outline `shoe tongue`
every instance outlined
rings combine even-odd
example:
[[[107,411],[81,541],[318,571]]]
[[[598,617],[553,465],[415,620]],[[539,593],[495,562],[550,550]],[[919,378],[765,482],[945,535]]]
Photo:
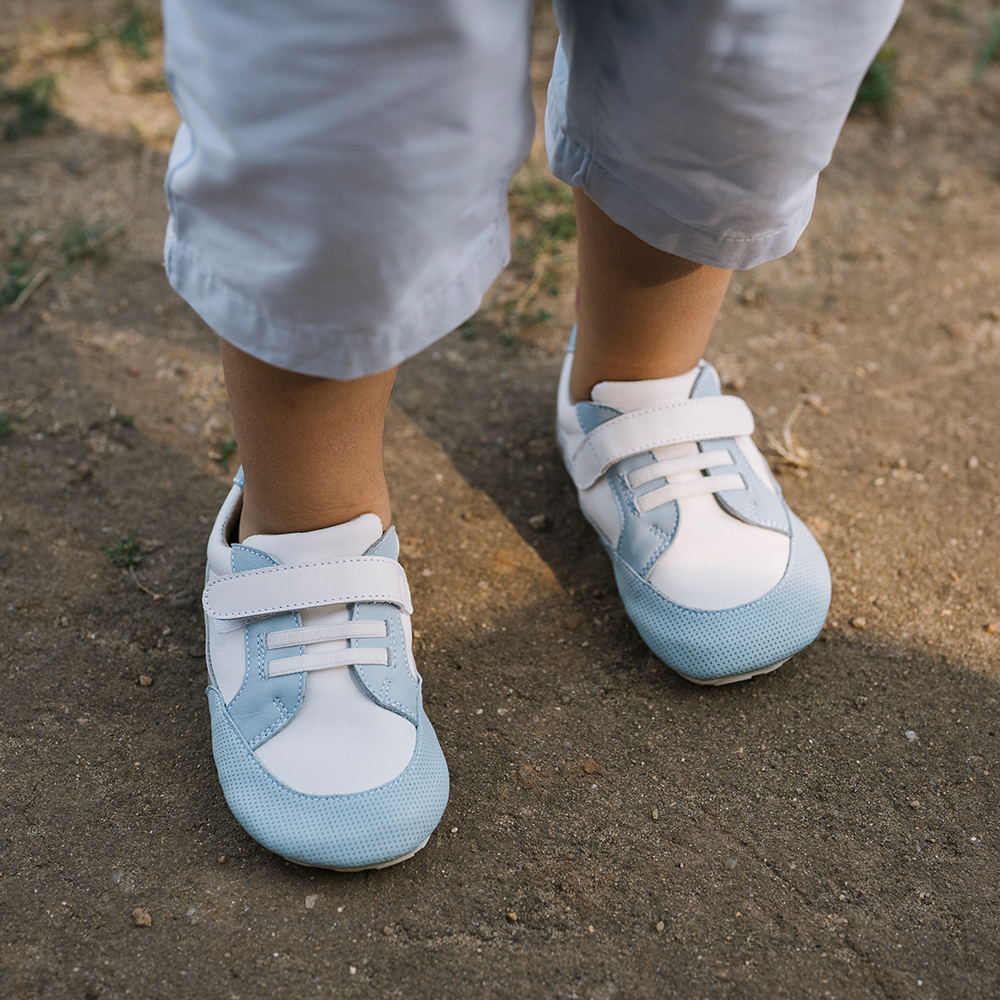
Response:
[[[594,386],[591,397],[594,403],[609,406],[624,412],[630,411],[653,405],[672,403],[688,399],[702,368],[700,364],[690,371],[678,376],[660,379],[628,382],[601,382]]]
[[[373,514],[364,514],[348,522],[330,527],[309,532],[274,535],[262,534],[250,536],[243,541],[242,545],[262,551],[281,564],[285,565],[327,559],[360,556],[373,546],[384,535],[380,518]]]

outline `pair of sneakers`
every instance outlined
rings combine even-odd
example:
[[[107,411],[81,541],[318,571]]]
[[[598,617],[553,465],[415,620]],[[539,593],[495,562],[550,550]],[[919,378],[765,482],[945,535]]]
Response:
[[[235,543],[244,480],[239,473],[210,537],[204,601],[213,750],[226,801],[247,832],[270,850],[301,864],[343,870],[385,867],[403,860],[424,846],[443,814],[450,786],[444,756],[422,706],[421,681],[411,653],[410,596],[395,533],[371,513],[341,525],[303,534],[257,535]],[[753,417],[743,400],[722,395],[717,372],[705,362],[676,379],[598,384],[590,401],[571,404],[568,389],[574,342],[571,337],[559,389],[557,427],[560,446],[583,510],[610,555],[622,600],[643,639],[663,662],[696,684],[725,684],[772,670],[815,638],[824,622],[830,599],[830,576],[823,553],[804,525],[787,507],[765,461],[752,442]]]

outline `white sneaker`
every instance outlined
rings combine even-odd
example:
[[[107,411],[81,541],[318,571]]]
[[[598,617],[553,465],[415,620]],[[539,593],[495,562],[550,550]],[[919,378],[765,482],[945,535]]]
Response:
[[[410,596],[393,527],[384,532],[378,516],[369,513],[345,524],[307,533],[251,536],[240,544],[231,541],[242,496],[242,469],[216,521],[209,542],[204,603],[214,754],[226,801],[247,832],[267,848],[300,864],[339,869],[382,867],[406,859],[422,847],[441,818],[448,796],[448,768],[433,730],[422,708],[421,680],[411,655]]]
[[[577,487],[581,507],[612,559],[617,583],[628,614],[653,652],[679,673],[698,684],[723,684],[771,671],[812,641],[824,624],[832,589],[826,557],[806,527],[788,508],[766,462],[751,439],[755,421],[743,400],[722,394],[717,372],[704,361],[683,376],[648,381],[599,383],[588,402],[570,403],[569,385],[576,331],[568,346],[559,387],[557,431],[566,466]]]

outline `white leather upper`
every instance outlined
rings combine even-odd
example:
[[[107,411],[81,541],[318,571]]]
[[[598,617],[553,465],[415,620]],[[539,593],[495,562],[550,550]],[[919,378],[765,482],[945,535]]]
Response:
[[[307,672],[304,700],[295,719],[254,751],[256,757],[273,776],[296,791],[315,795],[348,794],[376,787],[394,779],[410,762],[415,748],[416,729],[408,720],[377,705],[362,688],[347,665]],[[307,533],[250,536],[242,544],[264,552],[284,566],[306,563],[365,565],[356,561],[382,536],[381,520],[371,513],[347,523]],[[228,704],[242,685],[245,666],[244,629],[223,633],[209,627],[210,654],[215,681]],[[330,629],[324,634],[335,634],[350,618],[345,604],[303,608],[299,614],[304,628]],[[230,573],[230,551],[221,530],[213,531],[209,544],[210,590],[214,577]],[[348,649],[346,638],[310,643],[308,656],[316,657]],[[403,571],[393,559],[378,559],[391,565],[385,579],[392,580]],[[331,576],[327,594],[352,591]],[[224,606],[227,613],[243,610],[250,606],[242,598]],[[409,645],[409,614],[403,609],[402,617]],[[402,586],[395,584],[393,604],[402,597]],[[295,574],[278,575],[267,579],[290,580]],[[219,519],[232,508],[232,494]],[[408,667],[416,677],[411,655]],[[409,607],[409,591],[404,592]]]
[[[729,514],[711,493],[676,497],[679,524],[672,542],[645,577],[653,587],[676,604],[699,610],[720,610],[757,600],[773,588],[782,578],[788,563],[790,539],[779,532],[751,525]],[[696,425],[695,415],[709,410],[673,404],[699,402],[688,398],[701,369],[700,364],[690,372],[672,378],[632,382],[603,382],[593,388],[592,402],[628,413],[655,408],[663,436],[690,434],[687,440],[650,449],[657,462],[698,455],[697,440],[730,435],[769,491],[778,492],[766,462],[749,436],[754,427],[748,406],[734,397],[710,397],[706,400],[731,400],[740,405],[711,408],[722,417],[714,422],[720,426]],[[559,432],[575,471],[577,454],[591,454],[577,482],[587,482],[595,467],[621,450],[621,441],[595,455],[581,447],[585,438],[567,391],[573,357],[568,354],[560,382],[558,409]],[[622,514],[606,478],[601,475],[593,486],[578,489],[581,508],[614,548],[619,544]],[[695,489],[703,474],[695,469],[667,476],[670,486],[690,482]],[[683,429],[673,428],[665,414],[682,414]],[[637,419],[635,429],[625,432],[630,439],[645,433]],[[728,433],[718,433],[724,420],[730,420]],[[619,437],[617,430],[606,433],[608,442]],[[618,426],[630,427],[631,420]]]

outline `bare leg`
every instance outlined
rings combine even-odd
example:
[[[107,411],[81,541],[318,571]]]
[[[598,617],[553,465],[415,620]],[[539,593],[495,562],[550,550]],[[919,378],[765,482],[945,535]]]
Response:
[[[246,479],[239,540],[258,533],[276,534],[309,531],[342,523],[365,513],[375,513],[387,528],[391,521],[391,508],[383,469],[382,442],[385,413],[397,369],[354,380],[340,381],[302,375],[265,364],[222,340],[221,345],[227,388]]]
[[[731,271],[701,265],[654,248],[611,220],[581,189],[574,189],[579,241],[578,251],[580,292],[576,347],[570,386],[572,401],[588,400],[594,385],[602,381],[633,381],[669,377],[689,371],[702,357],[731,277]]]

